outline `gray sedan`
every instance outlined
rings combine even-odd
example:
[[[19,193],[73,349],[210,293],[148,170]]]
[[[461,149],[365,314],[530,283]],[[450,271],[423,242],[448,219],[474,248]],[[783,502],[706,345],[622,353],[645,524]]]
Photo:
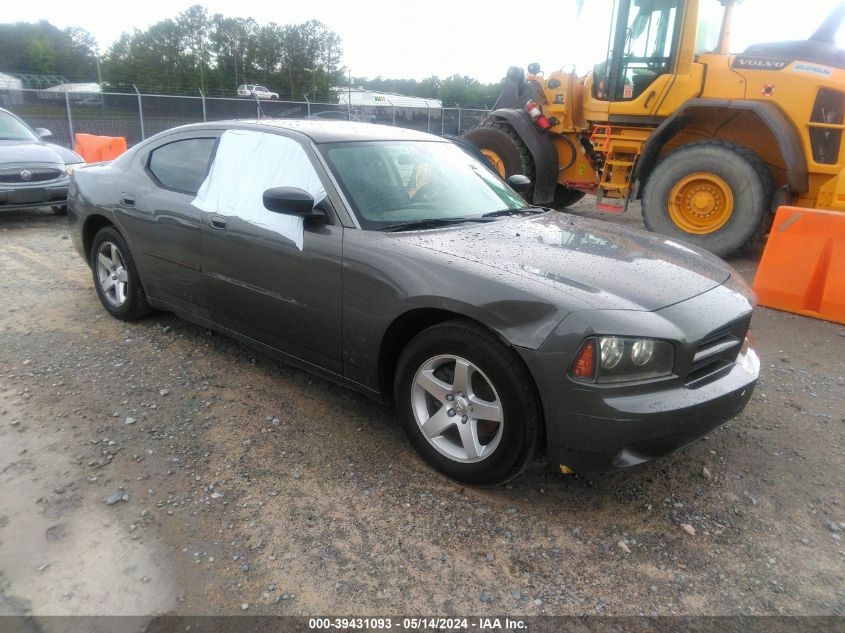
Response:
[[[83,159],[73,151],[45,140],[51,136],[49,130],[38,128],[34,130],[12,113],[0,107],[0,211],[41,206],[50,206],[56,214],[65,213],[69,174],[76,168],[85,164]]]
[[[380,399],[393,402],[407,437],[424,459],[456,480],[484,486],[512,479],[542,453],[553,470],[564,473],[631,466],[650,460],[695,440],[737,414],[746,405],[758,378],[759,361],[747,337],[753,302],[752,293],[727,264],[697,248],[662,237],[526,205],[516,190],[527,184],[521,176],[504,183],[476,158],[449,142],[426,134],[376,125],[323,121],[257,120],[183,126],[155,136],[110,163],[78,170],[72,180],[68,206],[74,244],[92,270],[96,290],[105,309],[117,319],[137,319],[159,308],[227,334],[269,354]],[[258,192],[254,172],[267,170],[267,161],[253,161],[259,145],[233,170],[229,139],[258,132],[261,139],[291,145],[299,159],[269,156],[280,176]],[[253,197],[261,208],[238,212],[240,200]]]

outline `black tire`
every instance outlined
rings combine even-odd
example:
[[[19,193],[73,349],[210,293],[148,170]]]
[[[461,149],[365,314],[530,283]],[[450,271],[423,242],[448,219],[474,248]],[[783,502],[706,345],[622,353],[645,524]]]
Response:
[[[67,215],[67,205],[56,205],[51,207],[51,211],[54,215],[61,216]]]
[[[397,366],[394,394],[397,412],[403,428],[412,445],[427,462],[450,477],[464,483],[482,486],[498,485],[517,477],[534,459],[539,449],[543,424],[540,404],[534,383],[518,355],[491,333],[469,321],[453,320],[430,327],[416,336],[402,352]],[[446,455],[435,447],[426,437],[416,419],[413,402],[414,382],[417,373],[428,361],[442,355],[455,355],[467,360],[481,372],[473,374],[473,390],[478,394],[477,381],[487,379],[495,391],[502,415],[501,430],[497,444],[487,443],[492,447],[490,455],[474,462],[461,462]],[[459,434],[461,421],[456,415],[450,428],[444,429],[442,437]]]
[[[548,206],[557,210],[562,210],[575,204],[581,200],[585,195],[585,193],[578,190],[559,185],[556,188],[554,198]]]
[[[505,171],[505,179],[513,175],[524,175],[532,181],[530,189],[523,193],[523,197],[529,201],[533,201],[533,195],[535,175],[535,167],[532,155],[515,130],[507,123],[491,117],[483,121],[477,126],[464,133],[463,138],[470,142],[480,150],[488,149],[494,152],[501,158]]]
[[[752,151],[738,144],[722,140],[707,140],[685,146],[671,153],[660,162],[646,183],[642,198],[642,213],[646,227],[651,231],[682,239],[722,257],[726,257],[746,247],[764,233],[771,220],[770,207],[774,190],[773,178],[765,163]],[[670,218],[668,207],[669,195],[674,185],[684,177],[697,172],[705,172],[717,175],[729,185],[734,199],[734,206],[731,216],[725,225],[709,234],[700,235],[685,231]]]
[[[145,293],[137,273],[137,269],[127,244],[119,232],[113,227],[104,227],[98,231],[94,238],[89,256],[89,264],[92,270],[93,281],[98,296],[104,308],[115,318],[128,321],[138,319],[148,315],[153,311],[146,299]],[[98,257],[102,246],[111,244],[116,246],[123,261],[125,273],[125,300],[119,305],[115,305],[108,297],[99,276]]]

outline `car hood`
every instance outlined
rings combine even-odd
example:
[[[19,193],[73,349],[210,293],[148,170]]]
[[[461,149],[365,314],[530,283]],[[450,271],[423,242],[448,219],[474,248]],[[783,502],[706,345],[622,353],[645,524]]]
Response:
[[[35,141],[20,141],[0,140],[0,164],[11,163],[41,163],[60,164],[82,162],[82,158],[67,148],[52,144]]]
[[[724,283],[731,275],[731,268],[723,261],[701,249],[669,238],[604,222],[556,212],[540,215],[505,219],[487,224],[467,224],[442,230],[397,234],[410,245],[442,253],[451,258],[461,258],[512,274],[511,283],[521,278],[537,281],[577,297],[593,308],[606,309],[629,309],[653,311],[696,296]]]

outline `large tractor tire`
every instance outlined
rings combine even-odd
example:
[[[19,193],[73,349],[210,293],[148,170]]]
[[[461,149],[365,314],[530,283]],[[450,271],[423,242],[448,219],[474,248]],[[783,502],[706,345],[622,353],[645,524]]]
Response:
[[[522,195],[528,202],[533,202],[534,181],[536,172],[533,158],[527,147],[513,128],[508,123],[493,119],[488,119],[464,134],[462,137],[477,147],[501,178],[505,179],[516,174],[524,175],[532,181],[532,187]],[[581,200],[585,194],[579,191],[558,185],[556,189],[554,199],[545,205],[555,209],[561,210],[574,204]]]
[[[533,158],[529,150],[512,126],[505,122],[494,119],[486,119],[477,126],[466,132],[462,137],[478,148],[499,175],[504,179],[516,174],[521,174],[532,180],[532,186],[525,196],[528,200],[532,200],[535,169]]]
[[[652,231],[681,239],[703,248],[721,257],[726,257],[746,247],[763,233],[771,220],[770,206],[774,190],[774,184],[771,174],[763,161],[752,151],[740,145],[725,140],[708,140],[690,144],[671,153],[660,162],[646,183],[642,198],[642,213],[646,227]]]

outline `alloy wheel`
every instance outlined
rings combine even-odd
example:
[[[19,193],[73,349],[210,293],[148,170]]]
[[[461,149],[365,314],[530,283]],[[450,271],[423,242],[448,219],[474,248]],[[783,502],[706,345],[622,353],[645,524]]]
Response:
[[[111,242],[107,241],[101,244],[97,253],[97,278],[102,292],[109,304],[115,307],[121,307],[127,300],[128,276],[123,256],[118,246]]]
[[[452,460],[465,463],[479,462],[491,456],[501,441],[504,421],[503,407],[495,387],[488,377],[473,363],[461,357],[453,355],[439,355],[426,360],[416,372],[411,387],[411,405],[415,419],[424,437],[440,453]]]

